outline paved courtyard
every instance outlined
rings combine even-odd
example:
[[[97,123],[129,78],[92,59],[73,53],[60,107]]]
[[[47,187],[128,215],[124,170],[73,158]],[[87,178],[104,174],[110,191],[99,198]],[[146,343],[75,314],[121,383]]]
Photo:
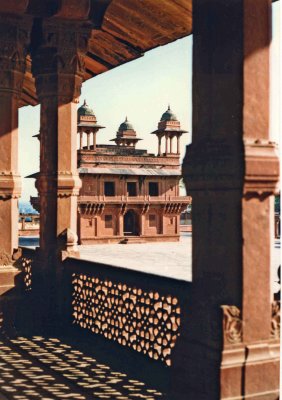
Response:
[[[101,263],[149,273],[187,281],[192,281],[192,237],[190,233],[184,233],[179,242],[146,243],[134,244],[114,244],[84,245],[79,246],[80,258],[83,259]]]
[[[180,238],[180,242],[127,244],[112,244],[84,245],[78,246],[82,259],[115,266],[149,273],[173,278],[186,281],[192,281],[192,233],[183,233]],[[281,263],[281,240],[275,239],[272,254],[272,281],[274,293],[279,290],[277,271],[278,267]],[[21,238],[20,245],[32,247],[38,246],[38,238],[29,238]]]

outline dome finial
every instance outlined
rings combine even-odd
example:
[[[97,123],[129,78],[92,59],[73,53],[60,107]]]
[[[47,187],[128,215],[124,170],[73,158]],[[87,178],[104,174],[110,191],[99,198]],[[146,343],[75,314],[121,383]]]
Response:
[[[86,106],[87,104],[86,99],[84,99],[84,101],[83,105]]]
[[[170,110],[170,104],[168,104],[168,110]]]
[[[126,115],[125,122],[128,122],[128,117]]]

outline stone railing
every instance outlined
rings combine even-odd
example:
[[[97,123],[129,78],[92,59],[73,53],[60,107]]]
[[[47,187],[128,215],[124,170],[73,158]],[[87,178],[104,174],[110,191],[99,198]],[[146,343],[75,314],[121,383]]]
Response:
[[[171,355],[181,333],[181,322],[190,285],[189,283],[172,279],[94,263],[73,258],[68,258],[65,262],[65,274],[68,281],[64,283],[65,287],[72,287],[68,295],[72,297],[71,308],[67,311],[71,317],[71,321],[73,325],[104,337],[109,340],[132,349],[150,358],[161,362],[168,366],[171,366]]]
[[[131,196],[120,195],[114,196],[106,196],[102,195],[98,196],[92,195],[84,195],[79,197],[79,203],[89,202],[93,203],[97,202],[98,203],[128,203],[132,204],[136,203],[152,203],[161,204],[169,202],[177,202],[185,204],[191,204],[191,198],[187,196],[172,196],[168,195],[152,196],[147,195]]]

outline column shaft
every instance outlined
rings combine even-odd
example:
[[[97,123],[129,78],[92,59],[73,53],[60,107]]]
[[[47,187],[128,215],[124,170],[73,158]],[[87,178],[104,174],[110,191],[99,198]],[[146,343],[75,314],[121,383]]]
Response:
[[[177,136],[177,154],[180,154],[180,136]]]
[[[169,139],[170,143],[169,142],[170,146],[170,153],[173,153],[173,139],[172,135]]]
[[[0,265],[1,263],[1,255],[5,254],[10,257],[18,246],[18,201],[21,191],[21,182],[18,167],[18,110],[26,64],[26,57],[31,22],[28,17],[25,18],[0,15],[0,42],[1,46],[0,65],[0,233]]]
[[[169,136],[165,135],[165,153],[168,154],[168,137]]]
[[[158,138],[158,156],[162,155],[161,154],[161,139],[162,139],[160,135]]]
[[[278,178],[278,164],[274,145],[268,140],[269,98],[269,87],[270,1],[262,0],[259,5],[254,0],[235,0],[229,3],[222,0],[194,0],[193,8],[193,143],[188,146],[183,168],[183,173],[188,193],[193,197],[193,241],[192,246],[193,274],[192,291],[187,308],[191,314],[183,324],[183,335],[175,355],[175,364],[178,364],[175,386],[179,392],[186,388],[187,395],[191,393],[191,398],[199,398],[207,400],[248,397],[263,397],[263,393],[270,393],[275,398],[278,387],[278,360],[270,353],[271,327],[270,267],[270,197],[275,191]],[[260,376],[268,377],[261,381]]]
[[[77,226],[77,197],[81,183],[77,171],[77,104],[83,77],[83,64],[82,60],[85,54],[90,29],[87,23],[56,21],[43,21],[42,27],[43,35],[43,41],[33,54],[33,71],[35,76],[37,91],[41,104],[41,141],[40,174],[36,184],[40,195],[40,248],[44,253],[50,250],[55,254],[54,250],[58,244],[58,237],[69,228],[76,236]],[[89,134],[87,143],[89,147]]]
[[[79,137],[80,143],[80,151],[83,147],[83,131],[80,131],[79,133],[80,135],[80,139]]]
[[[96,136],[97,132],[95,130],[93,133],[93,150],[96,151]]]
[[[90,132],[87,132],[87,149],[90,150]]]

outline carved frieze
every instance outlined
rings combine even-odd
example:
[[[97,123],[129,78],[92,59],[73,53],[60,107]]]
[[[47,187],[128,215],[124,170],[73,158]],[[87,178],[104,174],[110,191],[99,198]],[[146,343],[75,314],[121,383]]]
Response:
[[[242,325],[241,312],[236,306],[230,305],[223,305],[221,307],[223,314],[223,335],[224,345],[231,345],[238,344],[242,342]]]
[[[274,301],[272,304],[272,308],[271,327],[271,337],[274,339],[280,339],[280,301]]]

